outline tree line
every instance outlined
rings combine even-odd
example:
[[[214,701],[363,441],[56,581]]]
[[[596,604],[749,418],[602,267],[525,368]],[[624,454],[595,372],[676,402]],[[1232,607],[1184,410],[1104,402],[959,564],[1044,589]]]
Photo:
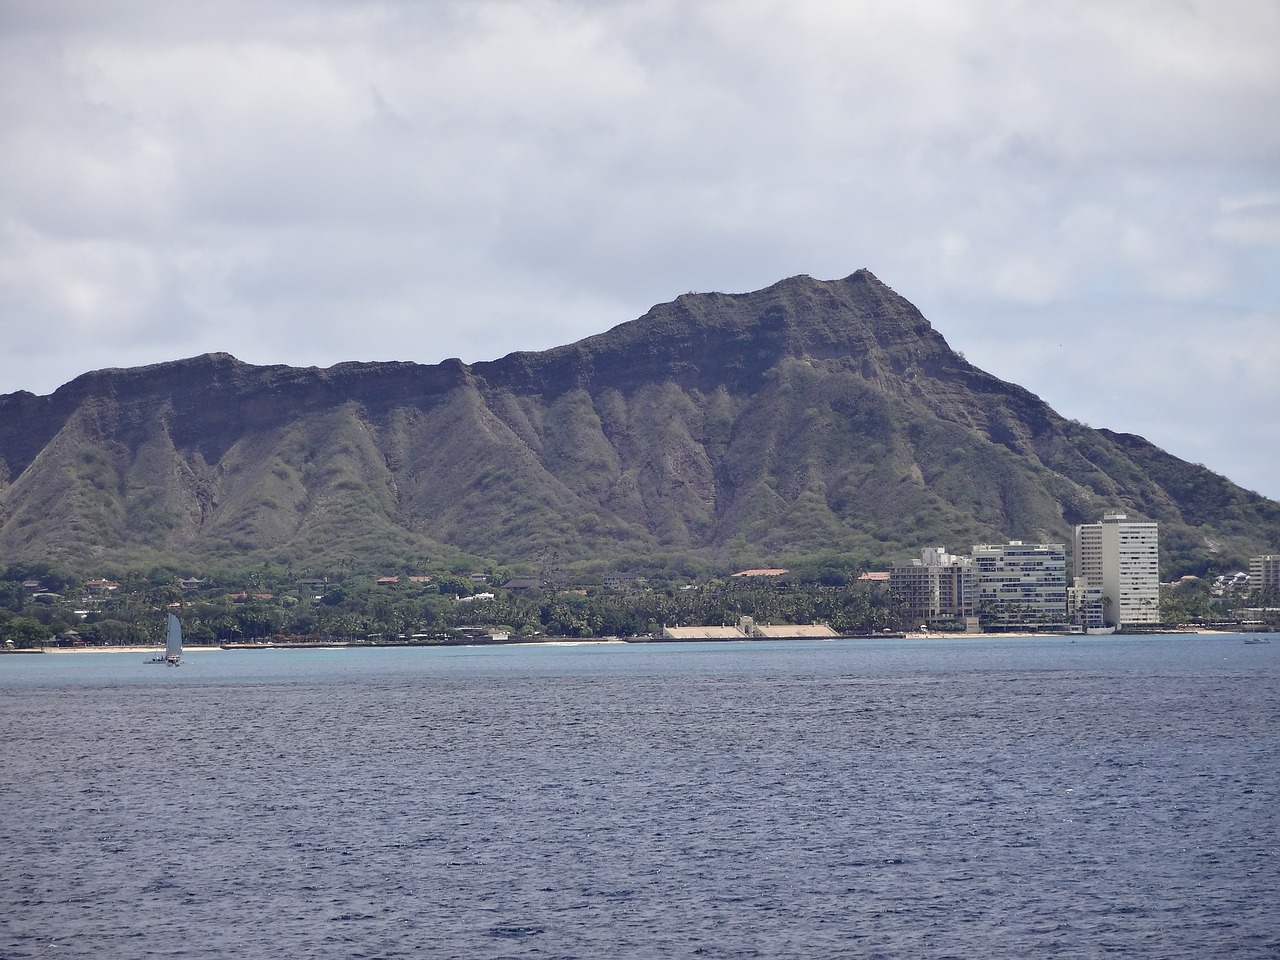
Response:
[[[173,611],[182,620],[185,642],[196,645],[280,639],[305,640],[430,641],[447,639],[469,628],[491,628],[524,637],[635,637],[658,634],[665,626],[733,625],[746,615],[761,623],[826,623],[840,633],[865,634],[902,630],[901,604],[885,592],[857,582],[834,584],[817,581],[759,582],[728,579],[693,585],[660,580],[651,585],[611,591],[596,587],[572,590],[546,589],[519,593],[474,582],[462,575],[444,574],[427,583],[402,582],[379,587],[372,578],[349,578],[305,586],[257,571],[236,578],[234,591],[219,585],[186,592],[166,572],[122,577],[117,588],[78,605],[79,584],[50,572],[25,570],[0,580],[0,640],[27,647],[70,641],[98,645],[160,643],[164,611]],[[44,590],[34,595],[23,588],[23,580],[38,578]]]
[[[0,643],[26,649],[66,641],[98,645],[159,644],[166,610],[179,615],[189,645],[266,641],[284,638],[301,641],[437,642],[476,628],[500,630],[522,637],[638,637],[657,634],[666,626],[735,625],[746,615],[763,624],[826,624],[842,634],[868,635],[909,630],[901,602],[886,590],[858,580],[856,573],[825,572],[782,580],[759,578],[712,578],[694,586],[678,576],[658,576],[624,591],[596,587],[518,592],[477,582],[459,572],[442,572],[425,584],[403,578],[394,585],[379,585],[373,576],[341,575],[300,580],[288,571],[266,566],[222,573],[196,590],[184,590],[172,570],[121,573],[117,588],[86,599],[83,581],[43,566],[11,567],[0,574]],[[1223,597],[1213,595],[1206,579],[1161,588],[1162,622],[1169,625],[1215,623],[1230,619],[1235,607],[1280,607],[1280,597],[1258,591]],[[507,580],[504,570],[490,573],[496,582]],[[23,585],[38,582],[37,592]]]

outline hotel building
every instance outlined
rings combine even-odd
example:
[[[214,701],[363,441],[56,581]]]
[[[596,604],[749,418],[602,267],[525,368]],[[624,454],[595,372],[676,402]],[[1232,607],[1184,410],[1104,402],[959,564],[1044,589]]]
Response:
[[[1251,558],[1249,570],[1249,589],[1253,592],[1264,592],[1280,594],[1280,555],[1267,555]]]
[[[945,547],[930,547],[922,550],[920,559],[915,559],[907,563],[895,563],[890,571],[890,590],[904,601],[906,615],[910,624],[928,625],[941,621],[952,621],[972,617],[975,612],[973,569],[969,558],[954,556],[947,553]]]
[[[1061,625],[1067,622],[1066,556],[1063,544],[1027,544],[1015,540],[1006,544],[992,545],[973,545],[972,554],[979,613],[988,623],[1008,625]]]
[[[1100,587],[1103,599],[1103,615],[1108,626],[1121,626],[1159,623],[1158,523],[1131,521],[1122,513],[1105,514],[1100,523],[1079,525],[1074,528],[1074,574],[1092,586]]]

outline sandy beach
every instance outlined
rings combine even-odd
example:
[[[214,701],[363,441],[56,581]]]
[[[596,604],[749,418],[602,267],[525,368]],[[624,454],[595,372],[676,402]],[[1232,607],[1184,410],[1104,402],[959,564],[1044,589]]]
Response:
[[[310,644],[282,644],[266,643],[255,645],[240,645],[237,649],[225,650],[218,645],[183,646],[182,656],[195,653],[252,651],[257,650],[276,650],[342,648],[365,649],[395,649],[413,646],[446,646],[442,644],[377,644],[331,642]],[[140,654],[156,656],[164,654],[165,646],[157,644],[149,646],[133,645],[108,646],[44,647],[41,652],[52,654],[89,653],[96,654]],[[573,639],[474,644],[476,646],[520,646],[524,647],[623,644],[629,641],[617,638],[601,638],[597,639]]]
[[[1019,632],[1004,633],[922,632],[908,632],[898,639],[906,640],[987,639],[1024,639],[1081,638],[1086,635]],[[546,647],[567,646],[608,645],[655,642],[641,639],[631,640],[614,637],[602,638],[550,638],[543,640],[450,645]],[[80,653],[161,655],[164,651],[163,645],[148,645],[57,647],[45,647],[42,652],[53,654]],[[365,649],[394,648],[406,646],[438,646],[433,644],[377,644],[330,642],[311,645],[265,643],[258,645],[240,645],[237,650],[278,650],[347,647]],[[217,645],[183,646],[183,655],[212,652],[230,652]],[[1173,632],[1191,635],[1232,635],[1235,631],[1204,629],[1188,629]],[[1118,634],[1106,636],[1140,636],[1140,634]]]
[[[148,654],[154,656],[164,655],[165,645],[158,644],[149,646],[131,645],[110,646],[44,647],[43,652],[50,654],[88,653],[101,654],[130,653],[135,654]],[[189,646],[182,649],[183,656],[190,653],[218,650],[218,646]]]

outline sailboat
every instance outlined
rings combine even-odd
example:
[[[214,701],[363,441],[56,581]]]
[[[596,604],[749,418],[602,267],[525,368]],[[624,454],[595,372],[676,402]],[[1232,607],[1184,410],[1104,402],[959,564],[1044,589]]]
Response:
[[[180,623],[175,615],[168,614],[168,628],[165,653],[161,656],[157,656],[148,663],[165,663],[171,666],[179,666],[182,649],[182,635]]]

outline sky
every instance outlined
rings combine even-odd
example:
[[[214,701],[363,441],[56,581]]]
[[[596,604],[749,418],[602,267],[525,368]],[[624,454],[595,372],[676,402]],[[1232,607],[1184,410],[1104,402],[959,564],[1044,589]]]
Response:
[[[1280,1],[1266,0],[444,0],[231,0],[193,5],[161,0],[0,0],[0,392],[48,393],[82,373],[226,351],[249,363],[327,366],[348,360],[477,361],[569,343],[616,326],[688,291],[748,292],[798,274],[833,280],[865,267],[914,304],[968,361],[1041,396],[1063,416],[1146,439],[1276,500],[1280,486]]]

